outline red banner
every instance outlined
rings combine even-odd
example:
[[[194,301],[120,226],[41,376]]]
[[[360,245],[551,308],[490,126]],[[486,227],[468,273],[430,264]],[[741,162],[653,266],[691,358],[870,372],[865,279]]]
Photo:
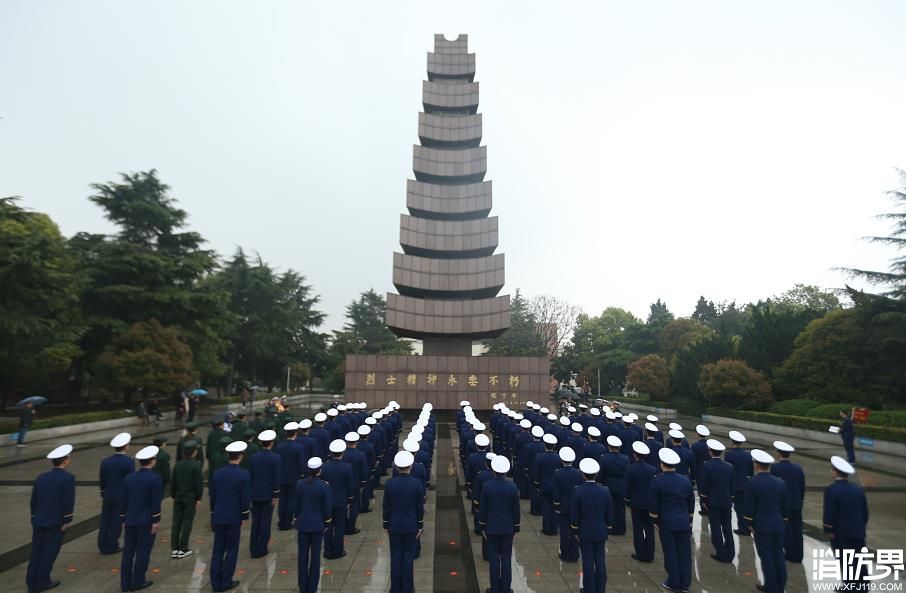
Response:
[[[852,419],[853,423],[859,423],[864,424],[868,423],[869,418],[871,411],[870,409],[862,407],[857,407],[852,409]]]

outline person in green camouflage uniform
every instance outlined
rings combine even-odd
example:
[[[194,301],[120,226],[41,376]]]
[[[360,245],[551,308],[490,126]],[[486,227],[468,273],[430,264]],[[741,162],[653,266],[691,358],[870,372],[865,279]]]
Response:
[[[228,436],[226,432],[223,429],[223,419],[215,417],[212,421],[212,427],[207,436],[205,451],[206,458],[209,463],[212,463],[213,457],[223,450],[220,448],[219,444],[222,438]],[[210,471],[209,476],[213,473]]]
[[[184,435],[178,440],[176,450],[176,458],[177,462],[180,461],[185,450],[184,445],[187,441],[196,441],[196,460],[202,463],[203,467],[204,453],[204,449],[201,445],[201,439],[196,433],[198,426],[197,422],[193,421],[188,421],[185,425],[186,434]]]
[[[259,411],[254,413],[254,419],[250,422],[249,427],[254,431],[256,435],[265,430],[264,419],[262,413]]]
[[[256,433],[250,428],[245,430],[242,441],[243,439],[248,445],[248,446],[240,462],[240,468],[248,470],[249,468],[251,457],[260,450],[260,448],[256,441]]]
[[[242,410],[236,414],[236,419],[232,424],[231,432],[230,433],[234,440],[245,440],[244,435],[249,426],[245,419],[246,414]]]
[[[198,458],[200,451],[200,441],[190,440],[183,443],[182,448],[182,459],[176,463],[172,473],[171,488],[171,495],[174,499],[173,506],[173,524],[171,536],[171,558],[183,558],[194,553],[189,546],[189,540],[197,507],[203,495],[203,484],[202,465]]]
[[[166,437],[161,436],[153,438],[153,444],[159,448],[155,463],[151,470],[161,476],[163,490],[166,491],[171,479],[171,455],[164,450],[165,445],[168,440]]]
[[[208,482],[210,482],[215,471],[227,465],[228,463],[228,456],[225,450],[226,446],[233,442],[232,436],[222,436],[217,443],[214,450],[214,454],[210,456],[210,463],[207,476]]]

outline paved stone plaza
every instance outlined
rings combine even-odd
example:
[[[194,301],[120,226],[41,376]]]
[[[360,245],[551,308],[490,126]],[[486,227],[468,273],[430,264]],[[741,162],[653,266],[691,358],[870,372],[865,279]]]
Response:
[[[460,472],[453,461],[457,438],[452,426],[439,422],[433,481],[436,487],[429,492],[421,557],[416,562],[415,591],[485,591],[489,572],[480,555],[480,538],[471,532],[471,521]],[[100,556],[95,545],[100,504],[97,482],[99,462],[110,451],[106,444],[112,433],[90,433],[66,440],[77,447],[70,468],[77,478],[76,518],[54,569],[54,577],[62,581],[60,592],[102,593],[119,591],[119,555]],[[4,593],[23,593],[30,535],[28,503],[32,479],[50,466],[43,457],[57,442],[35,442],[25,449],[0,448],[0,565]],[[347,557],[322,562],[321,591],[377,592],[389,590],[389,542],[381,527],[382,491],[378,489],[372,512],[359,517],[361,533],[347,537]],[[558,538],[540,534],[540,518],[528,515],[528,501],[523,501],[522,532],[516,536],[513,563],[515,593],[579,592],[581,564],[562,563],[558,558]],[[149,578],[155,582],[150,591],[191,593],[211,591],[207,571],[213,536],[207,524],[207,500],[203,501],[191,536],[195,555],[182,561],[169,559],[171,500],[164,500],[162,527],[154,547]],[[754,591],[758,572],[753,540],[737,542],[738,556],[732,565],[712,561],[708,529],[696,513],[694,524],[694,574],[692,591],[708,593]],[[871,514],[867,544],[872,548],[902,548],[904,521],[901,509],[906,480],[889,471],[859,467],[856,479],[866,488]],[[820,538],[822,488],[831,478],[825,458],[838,452],[826,446],[812,448],[806,443],[795,443],[801,452],[793,458],[805,467],[808,485],[805,508],[805,564],[789,566],[788,593],[811,592],[811,550],[825,543]],[[238,568],[239,590],[245,593],[296,589],[296,532],[274,530],[270,555],[253,561],[248,554],[248,525],[244,526]],[[631,559],[631,535],[611,537],[607,544],[608,591],[659,591],[664,575],[659,544],[654,564],[643,564]],[[174,442],[179,435],[175,428],[134,429],[133,453],[162,431]],[[679,418],[684,425],[693,425],[693,419]]]

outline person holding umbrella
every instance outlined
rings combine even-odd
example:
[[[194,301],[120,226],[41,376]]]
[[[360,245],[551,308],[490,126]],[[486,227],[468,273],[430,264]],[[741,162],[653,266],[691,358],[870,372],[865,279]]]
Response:
[[[22,407],[19,418],[18,431],[17,447],[26,447],[25,439],[26,435],[32,424],[35,413],[35,402],[40,399],[46,401],[42,398],[36,396],[28,398],[19,403]]]

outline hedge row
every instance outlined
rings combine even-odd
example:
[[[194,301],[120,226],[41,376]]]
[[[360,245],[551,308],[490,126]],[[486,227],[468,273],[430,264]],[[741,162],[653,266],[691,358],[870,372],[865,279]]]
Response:
[[[706,414],[743,420],[798,428],[827,431],[828,427],[836,423],[826,419],[791,415],[718,408],[707,408]],[[862,436],[882,440],[902,443],[906,443],[906,428],[899,426],[884,426],[873,424],[857,424],[855,428],[856,436]]]
[[[125,410],[114,410],[112,411],[99,411],[68,414],[42,419],[35,420],[30,430],[44,429],[77,424],[109,420],[125,418],[131,417],[135,417],[135,412],[130,413]]]

